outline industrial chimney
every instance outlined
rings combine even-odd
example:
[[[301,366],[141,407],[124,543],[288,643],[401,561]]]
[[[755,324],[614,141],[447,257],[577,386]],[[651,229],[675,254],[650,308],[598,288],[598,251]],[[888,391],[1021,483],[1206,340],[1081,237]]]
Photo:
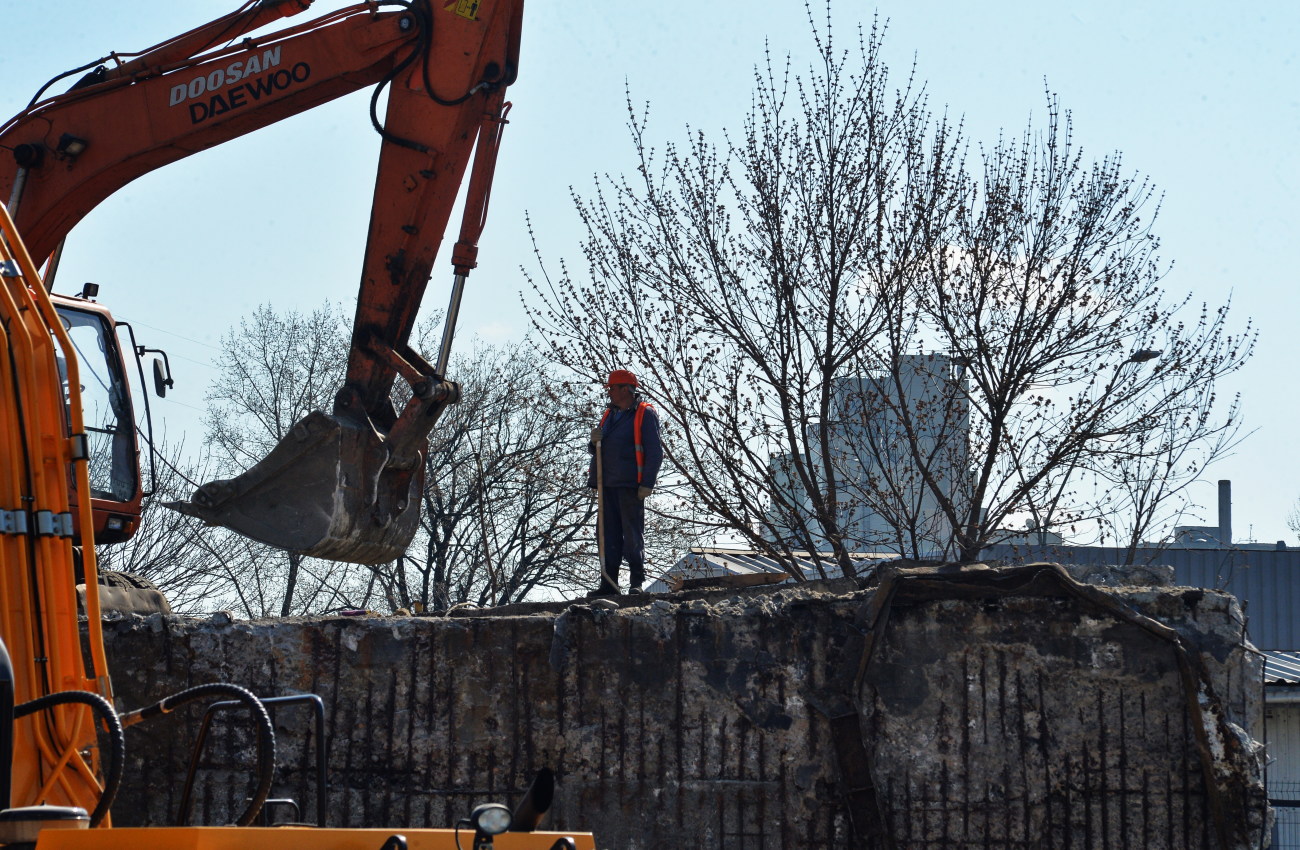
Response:
[[[1219,538],[1220,546],[1227,547],[1231,545],[1233,538],[1232,533],[1231,480],[1218,480],[1218,512]]]

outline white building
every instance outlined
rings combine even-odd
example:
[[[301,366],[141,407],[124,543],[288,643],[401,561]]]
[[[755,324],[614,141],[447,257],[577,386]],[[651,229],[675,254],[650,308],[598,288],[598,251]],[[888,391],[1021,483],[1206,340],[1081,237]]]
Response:
[[[841,520],[849,550],[857,552],[906,551],[914,553],[942,547],[949,536],[949,525],[934,490],[949,494],[962,510],[968,475],[969,406],[960,387],[963,369],[956,360],[940,353],[903,356],[894,369],[834,380],[832,418],[821,426],[827,429],[830,461],[837,480]],[[810,516],[812,503],[795,476],[789,455],[774,455],[769,463],[780,501],[798,505]],[[789,516],[776,505],[767,525],[775,536],[799,543]],[[813,538],[818,548],[830,548],[823,538]],[[810,458],[815,468],[822,466],[820,454]],[[818,445],[817,433],[809,433],[809,444]]]

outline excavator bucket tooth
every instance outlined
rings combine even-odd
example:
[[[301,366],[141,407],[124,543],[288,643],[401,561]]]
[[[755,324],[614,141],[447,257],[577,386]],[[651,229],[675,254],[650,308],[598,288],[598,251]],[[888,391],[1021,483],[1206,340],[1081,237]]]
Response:
[[[264,459],[236,478],[209,482],[199,487],[188,502],[168,502],[168,507],[267,544],[313,557],[365,564],[377,564],[396,559],[404,553],[419,525],[419,500],[423,485],[422,462],[405,471],[388,467],[389,451],[382,436],[366,421],[359,422],[314,411],[298,422]]]

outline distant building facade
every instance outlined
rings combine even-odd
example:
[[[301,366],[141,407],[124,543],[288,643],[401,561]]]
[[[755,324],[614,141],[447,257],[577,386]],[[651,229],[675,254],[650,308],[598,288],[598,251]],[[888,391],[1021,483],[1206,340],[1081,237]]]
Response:
[[[839,522],[848,549],[855,552],[908,551],[939,547],[950,537],[948,523],[934,494],[936,487],[959,503],[968,490],[970,408],[962,390],[963,370],[959,362],[941,353],[904,355],[892,368],[863,376],[839,378],[834,380],[832,407],[828,421],[813,427],[824,429],[830,465],[836,474]],[[770,470],[777,492],[767,526],[774,538],[798,545],[807,540],[796,527],[800,516],[812,516],[812,506],[789,455],[774,455]],[[816,470],[825,465],[819,452],[809,459]],[[825,538],[812,537],[817,549],[831,549]],[[809,433],[809,444],[820,445],[819,432]]]

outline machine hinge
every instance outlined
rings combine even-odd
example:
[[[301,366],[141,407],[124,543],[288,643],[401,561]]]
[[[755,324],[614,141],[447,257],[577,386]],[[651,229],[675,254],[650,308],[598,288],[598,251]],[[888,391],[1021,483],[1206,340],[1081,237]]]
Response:
[[[34,515],[37,535],[45,536],[71,537],[73,533],[72,514],[68,512],[57,514],[51,511],[36,511]]]
[[[87,460],[90,456],[88,439],[86,434],[74,434],[69,438],[71,446],[72,460]]]
[[[21,510],[9,511],[0,509],[0,533],[15,535],[24,535],[28,533],[28,516],[26,511]]]
[[[17,263],[14,260],[10,259],[0,263],[0,275],[10,278],[21,277],[21,272]]]

